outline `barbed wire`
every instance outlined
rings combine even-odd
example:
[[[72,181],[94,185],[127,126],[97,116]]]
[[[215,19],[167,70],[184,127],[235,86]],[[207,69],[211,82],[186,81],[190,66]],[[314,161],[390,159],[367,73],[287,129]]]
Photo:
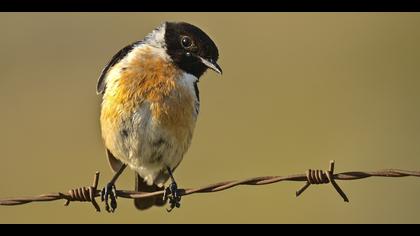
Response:
[[[242,185],[265,185],[285,181],[299,181],[306,182],[304,186],[296,192],[296,196],[300,196],[310,185],[326,184],[330,183],[346,203],[350,201],[344,192],[335,181],[338,180],[357,180],[372,177],[405,177],[409,176],[416,177],[420,177],[420,171],[413,171],[394,169],[388,169],[377,171],[353,171],[334,174],[334,161],[330,161],[329,169],[325,171],[308,169],[305,174],[299,174],[284,176],[266,176],[250,178],[242,180],[221,182],[197,188],[180,189],[180,195],[183,196],[201,193],[212,193],[222,191]],[[100,208],[95,199],[101,196],[101,191],[97,189],[99,180],[99,172],[96,171],[92,186],[72,189],[66,193],[57,192],[57,193],[44,194],[37,196],[0,199],[0,205],[5,206],[10,206],[21,205],[36,202],[46,202],[60,200],[66,200],[65,205],[66,206],[75,201],[82,202],[91,202],[93,206],[99,213]],[[116,196],[121,198],[134,199],[141,199],[159,196],[163,196],[165,191],[147,192],[140,192],[125,190],[116,190]]]

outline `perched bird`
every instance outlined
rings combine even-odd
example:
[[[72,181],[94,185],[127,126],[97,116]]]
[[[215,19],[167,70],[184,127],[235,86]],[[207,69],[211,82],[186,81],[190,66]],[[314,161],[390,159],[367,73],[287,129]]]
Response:
[[[97,84],[97,93],[102,95],[102,103],[100,119],[102,135],[110,165],[115,174],[113,178],[102,191],[102,200],[105,200],[107,211],[113,212],[117,206],[115,198],[115,182],[127,166],[136,172],[135,191],[148,192],[164,190],[164,184],[170,177],[173,181],[165,191],[165,197],[141,199],[135,199],[135,206],[139,209],[146,209],[154,205],[161,206],[166,203],[168,196],[171,204],[171,209],[179,206],[180,196],[177,185],[173,176],[173,171],[177,168],[190,145],[199,110],[200,101],[198,86],[199,79],[209,68],[222,75],[222,70],[217,63],[219,55],[217,46],[208,35],[196,26],[183,22],[165,22],[150,33],[141,41],[136,42],[121,49],[109,62],[102,71]],[[111,200],[110,207],[107,200]]]

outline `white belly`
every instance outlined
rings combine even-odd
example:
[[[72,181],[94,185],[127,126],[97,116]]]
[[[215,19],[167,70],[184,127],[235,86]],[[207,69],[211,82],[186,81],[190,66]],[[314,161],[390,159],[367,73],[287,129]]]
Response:
[[[150,185],[153,183],[159,186],[168,180],[167,175],[161,175],[168,168],[175,169],[182,160],[190,145],[195,124],[192,124],[192,128],[183,131],[184,135],[182,137],[176,136],[172,134],[159,124],[150,119],[147,109],[141,109],[134,115],[134,125],[139,124],[136,132],[128,142],[127,152],[128,162],[129,166],[133,169]]]

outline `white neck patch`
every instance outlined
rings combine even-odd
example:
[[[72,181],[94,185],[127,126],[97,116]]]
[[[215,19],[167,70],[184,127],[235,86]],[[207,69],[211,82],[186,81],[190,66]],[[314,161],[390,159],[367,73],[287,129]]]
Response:
[[[166,53],[165,32],[166,28],[166,23],[162,24],[156,28],[144,38],[144,40],[135,45],[133,50],[126,56],[125,60],[129,63],[133,61],[139,61],[142,55],[142,51],[146,48],[148,48],[151,52],[153,54],[169,61],[171,61],[171,60],[170,56]]]
[[[159,48],[166,49],[165,36],[166,27],[166,23],[163,23],[146,36],[144,41],[149,45],[155,47]]]

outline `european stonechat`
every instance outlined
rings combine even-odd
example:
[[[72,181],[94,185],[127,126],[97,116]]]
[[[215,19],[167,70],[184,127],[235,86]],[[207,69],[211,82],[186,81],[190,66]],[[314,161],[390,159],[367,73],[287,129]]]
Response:
[[[136,172],[136,179],[135,190],[142,192],[152,192],[165,189],[165,198],[135,199],[135,206],[139,209],[147,209],[152,206],[161,206],[165,204],[168,196],[171,204],[171,208],[179,207],[180,195],[173,174],[190,145],[199,110],[200,102],[198,84],[200,78],[209,68],[222,75],[222,70],[217,62],[219,56],[217,47],[210,37],[196,26],[183,22],[165,22],[146,36],[143,41],[138,41],[125,47],[115,54],[102,71],[97,84],[97,93],[103,97],[100,119],[102,135],[110,165],[115,175],[102,191],[102,199],[106,204],[107,211],[113,212],[116,208],[115,191],[115,182],[127,166]],[[166,190],[163,185],[170,177],[172,182]],[[111,200],[110,207],[107,199]]]

